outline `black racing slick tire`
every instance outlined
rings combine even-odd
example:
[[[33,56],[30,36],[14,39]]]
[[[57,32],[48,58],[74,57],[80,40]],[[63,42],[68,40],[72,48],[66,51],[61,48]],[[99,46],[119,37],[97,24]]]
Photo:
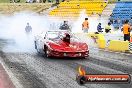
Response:
[[[49,51],[48,52],[48,47],[45,46],[44,53],[45,57],[49,57],[48,53]]]
[[[35,49],[38,51],[36,52],[40,54],[40,51],[38,50],[36,41],[34,41],[35,47]]]
[[[34,41],[35,47],[36,50],[37,48],[36,41]]]

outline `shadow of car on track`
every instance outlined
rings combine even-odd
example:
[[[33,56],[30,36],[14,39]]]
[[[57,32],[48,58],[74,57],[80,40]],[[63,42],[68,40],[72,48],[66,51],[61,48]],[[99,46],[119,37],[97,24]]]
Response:
[[[39,57],[43,57],[45,59],[57,60],[59,60],[57,61],[62,60],[75,61],[84,60],[82,61],[88,60],[91,58],[89,57],[84,58],[82,57],[45,57],[45,55],[40,53],[35,54]]]

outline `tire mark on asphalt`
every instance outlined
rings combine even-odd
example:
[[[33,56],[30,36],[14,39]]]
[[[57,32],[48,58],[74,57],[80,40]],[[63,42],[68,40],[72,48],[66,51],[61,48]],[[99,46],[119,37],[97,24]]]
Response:
[[[89,67],[80,63],[77,63],[76,64],[76,60],[70,60],[70,63],[68,59],[64,60],[65,61],[58,59],[52,59],[54,60],[58,60],[54,62],[59,62],[57,61],[61,62],[58,64],[64,64],[62,65],[70,66],[70,68],[74,69],[72,70],[77,70],[78,66],[81,66],[90,74],[89,72],[95,70],[95,71],[91,73],[95,74],[96,73],[100,74],[104,74],[106,73],[98,70],[92,69],[90,68],[92,67]],[[121,88],[117,86],[119,85],[115,85],[109,84],[111,85],[107,84],[102,84],[104,85],[100,84],[89,84],[85,85],[85,87],[94,88],[98,88],[96,87],[101,88]],[[51,59],[47,59],[51,61],[53,60]],[[81,60],[82,61],[84,60],[79,59],[79,62]],[[78,58],[77,61],[78,62]],[[76,65],[76,66],[75,67],[75,65]],[[90,69],[92,70],[89,70]]]
[[[96,50],[95,49],[91,49],[90,55],[93,56],[101,56],[102,57],[114,59],[127,62],[132,62],[132,55],[127,55],[124,53],[118,53],[106,51],[100,50],[99,49],[97,53],[95,53]]]
[[[101,65],[105,67],[106,67],[116,70],[121,71],[128,74],[132,74],[132,65],[125,62],[124,62],[118,60],[106,59],[100,57],[99,56],[97,60],[97,58],[93,58],[88,61],[91,63]],[[110,60],[111,60],[111,61],[110,62]],[[108,66],[108,64],[109,64],[109,65]]]
[[[38,77],[32,73],[26,68],[25,69],[25,65],[20,65],[22,64],[10,62],[9,66],[12,66],[10,67],[14,69],[15,67],[15,71],[16,69],[18,74],[19,72],[19,75],[18,75],[21,80],[21,82],[23,85],[27,85],[23,88],[47,88],[43,82],[42,84],[42,81],[38,79]]]
[[[82,66],[86,71],[86,73],[92,74],[90,73],[95,74],[95,73],[98,74],[107,74],[105,73],[109,74],[107,73],[111,72],[111,70],[114,71],[115,73],[115,71],[119,73],[121,72],[117,70],[112,70],[112,69],[107,71],[109,72],[104,71],[110,68],[106,68],[106,66],[104,70],[100,69],[101,70],[97,69],[98,67],[98,66],[102,68],[104,68],[102,65],[102,67],[98,65],[95,64],[94,66],[94,63],[91,67],[90,63],[91,64],[89,61],[90,60],[80,60],[79,62],[75,60],[74,62],[74,60],[70,60],[71,61],[73,62],[69,62],[69,60],[62,62],[64,61],[60,60],[57,59],[57,63],[58,61],[62,61],[59,63],[64,64],[69,66],[74,69],[75,69],[79,66]],[[108,84],[103,86],[98,84],[98,87],[101,86],[100,88],[104,88],[102,87],[107,88],[126,88],[124,87],[129,88],[131,87],[128,87],[132,85],[130,84],[131,85],[125,84]],[[92,70],[93,72],[90,71]],[[94,86],[96,87],[95,84]],[[94,68],[92,69],[90,68]],[[122,71],[121,73],[123,73]],[[95,66],[96,65],[96,68]],[[93,71],[94,70],[96,71]]]
[[[105,72],[100,71],[96,69],[95,70],[95,71],[93,71],[94,69],[91,67],[90,68],[88,64],[88,67],[85,63],[84,65],[81,63],[86,62],[87,62],[91,59],[87,60],[77,59],[70,60],[68,59],[64,59],[62,60],[63,59],[48,58],[44,59],[44,57],[33,54],[16,54],[16,55],[14,54],[13,56],[23,59],[25,58],[30,60],[34,59],[33,60],[37,62],[34,64],[38,63],[37,65],[41,64],[41,65],[43,64],[44,66],[42,67],[45,67],[54,71],[55,74],[57,70],[58,71],[61,73],[61,74],[67,71],[67,68],[69,72],[70,71],[74,72],[75,73],[74,74],[72,72],[72,77],[77,71],[78,66],[80,66],[80,65],[84,67],[85,69],[86,67],[86,72],[87,70],[89,74],[89,72],[92,73],[100,73],[105,74]],[[98,88],[96,87],[101,88],[122,88],[127,87],[125,88],[130,88],[130,85],[129,87],[125,86],[122,87],[122,85],[115,85],[109,84],[111,85],[106,84],[100,85],[102,84],[89,84],[85,85],[85,87],[90,88]],[[64,76],[69,77],[70,77],[69,73],[65,73]],[[56,79],[57,79],[61,80],[63,82],[63,80],[62,80],[61,79],[56,77]],[[74,88],[68,84],[66,84],[70,86],[68,87]],[[73,80],[74,81],[75,81],[73,76],[72,78]],[[27,55],[29,58],[26,58]],[[41,75],[40,73],[39,75]],[[61,85],[63,85],[62,83]],[[37,61],[38,60],[40,61]],[[46,65],[48,66],[45,66]],[[55,67],[52,67],[53,66]],[[90,69],[92,70],[89,70]]]
[[[39,72],[38,78],[40,75],[43,76],[45,76],[47,79],[54,80],[50,85],[54,83],[57,85],[58,85],[58,87],[54,87],[54,86],[51,88],[63,88],[61,87],[70,88],[82,88],[84,87],[80,87],[76,82],[74,76],[76,76],[71,70],[64,68],[66,67],[60,66],[57,62],[57,64],[53,62],[49,61],[48,62],[45,58],[44,60],[44,57],[38,57],[37,55],[27,54],[19,54],[21,55],[17,55],[17,57],[22,57],[22,59],[25,58],[25,62],[30,65],[29,66],[30,68],[34,68],[32,69],[36,71],[34,72],[38,72],[37,75]],[[41,80],[43,80],[43,77],[42,78]],[[32,60],[32,61],[29,60],[33,59]]]
[[[6,66],[7,64],[9,68],[12,68],[10,69],[16,72],[13,72],[18,74],[14,74],[18,76],[16,77],[20,80],[21,84],[25,87],[23,88],[46,88],[45,84],[40,81],[42,80],[40,80],[32,73],[26,68],[25,69],[24,64],[10,62],[10,59],[9,61],[10,58],[7,58],[5,53],[1,51],[0,54],[0,55],[5,63],[6,63]]]
[[[90,58],[88,61],[80,61],[80,62],[76,62],[76,63],[79,63],[86,66],[92,67],[95,68],[96,70],[100,70],[106,74],[117,74],[118,73],[119,74],[120,73],[120,74],[126,74],[126,73],[124,73],[123,71],[120,71],[120,70],[115,70],[115,69],[109,68],[109,65],[111,65],[111,63],[107,63],[107,62],[105,62],[108,66],[107,67],[102,64],[100,64],[97,62],[97,63],[91,63],[91,61],[89,61],[90,59],[95,59],[95,58]],[[130,84],[114,84],[112,86],[117,86],[113,88],[117,88],[118,86],[119,88],[131,88],[130,86],[132,86],[132,82],[130,82]],[[97,58],[96,59],[97,59]],[[111,85],[111,84],[110,85]]]

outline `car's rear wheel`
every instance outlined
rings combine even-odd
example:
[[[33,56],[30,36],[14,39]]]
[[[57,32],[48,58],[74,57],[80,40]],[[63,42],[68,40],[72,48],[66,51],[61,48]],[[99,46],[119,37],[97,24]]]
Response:
[[[34,42],[35,46],[35,49],[37,49],[37,45],[35,40]]]
[[[35,50],[36,48],[38,54],[39,53],[41,52],[38,50],[36,41],[34,41],[35,45]]]

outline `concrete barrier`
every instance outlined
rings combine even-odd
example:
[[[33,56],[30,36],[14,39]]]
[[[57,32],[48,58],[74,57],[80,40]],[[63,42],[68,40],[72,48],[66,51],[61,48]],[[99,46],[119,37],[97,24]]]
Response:
[[[107,48],[109,50],[113,51],[124,52],[129,51],[129,42],[127,41],[123,41],[122,39],[122,35],[118,36],[115,36],[117,38],[114,38],[114,34],[113,36],[112,34],[109,38],[108,36],[109,39],[105,39],[106,35],[105,34],[101,34],[89,33],[77,33],[77,36],[81,36],[81,38],[82,38],[87,42],[90,42],[85,40],[90,40],[88,38],[92,39],[94,43],[92,43],[91,43],[88,45],[93,44],[91,45],[92,47],[93,45],[94,44],[96,44],[97,47],[102,49],[106,49]],[[83,38],[84,37],[85,35],[86,39]],[[121,40],[117,40],[120,38],[121,38]],[[89,37],[86,37],[87,36]],[[107,41],[108,40],[110,41]]]
[[[108,49],[114,51],[119,51],[124,52],[129,50],[129,42],[127,41],[113,40],[111,40],[109,44]]]

